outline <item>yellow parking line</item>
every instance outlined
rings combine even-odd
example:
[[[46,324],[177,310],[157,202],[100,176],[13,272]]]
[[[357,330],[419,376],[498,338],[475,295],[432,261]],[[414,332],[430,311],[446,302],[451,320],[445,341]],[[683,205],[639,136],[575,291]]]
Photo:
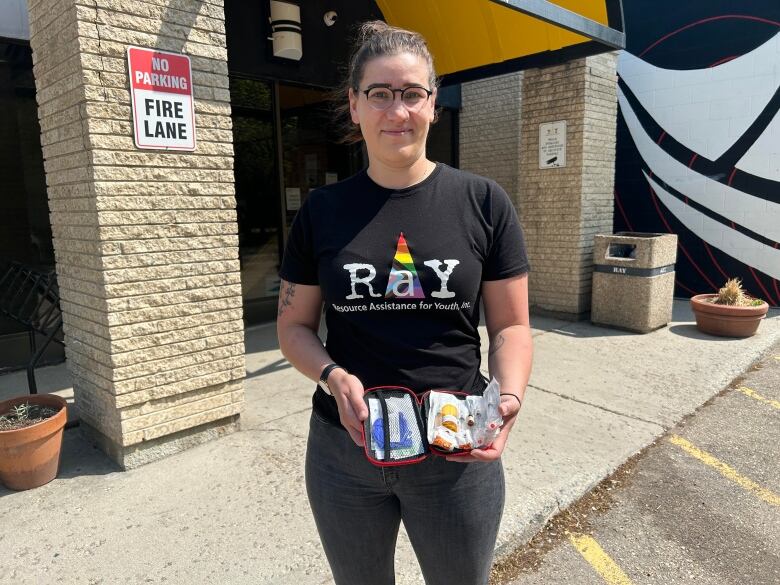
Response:
[[[632,585],[631,581],[615,562],[610,558],[593,538],[587,535],[577,534],[572,534],[569,537],[571,543],[600,576],[610,585]]]
[[[759,394],[753,390],[747,387],[742,386],[736,389],[747,396],[768,404],[776,409],[780,409],[780,401],[769,399]]]
[[[727,478],[736,483],[743,488],[754,493],[760,498],[769,503],[776,506],[780,506],[780,495],[776,494],[770,490],[763,487],[743,476],[731,467],[708,453],[698,448],[685,439],[677,435],[672,435],[670,441],[681,448],[689,454],[709,466],[714,468]]]

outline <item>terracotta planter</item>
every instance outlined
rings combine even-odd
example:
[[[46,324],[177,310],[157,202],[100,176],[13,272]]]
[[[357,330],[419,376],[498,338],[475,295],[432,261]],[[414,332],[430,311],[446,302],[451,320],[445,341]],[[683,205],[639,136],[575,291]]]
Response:
[[[761,321],[767,313],[768,305],[765,301],[761,305],[753,306],[736,306],[716,304],[708,301],[718,295],[712,294],[700,294],[691,298],[691,307],[694,312],[698,329],[703,332],[718,336],[735,337],[748,337],[755,334]]]
[[[53,416],[28,427],[0,432],[0,481],[8,488],[14,490],[25,490],[43,485],[54,479],[58,472],[63,432],[67,417],[66,400],[56,395],[44,394],[23,396],[0,402],[0,414],[5,414],[15,406],[26,402],[60,410]]]

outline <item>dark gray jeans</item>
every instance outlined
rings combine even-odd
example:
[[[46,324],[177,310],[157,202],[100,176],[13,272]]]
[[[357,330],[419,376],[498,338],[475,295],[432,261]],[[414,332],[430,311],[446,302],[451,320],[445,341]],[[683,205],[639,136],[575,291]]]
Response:
[[[399,525],[402,520],[420,564],[427,585],[486,585],[488,578],[498,529],[504,503],[504,477],[501,462],[468,464],[448,462],[444,458],[433,456],[421,463],[395,467],[376,467],[367,460],[362,447],[356,446],[345,430],[321,419],[316,413],[311,418],[306,461],[306,487],[320,537],[337,585],[391,585],[395,583],[394,556]]]

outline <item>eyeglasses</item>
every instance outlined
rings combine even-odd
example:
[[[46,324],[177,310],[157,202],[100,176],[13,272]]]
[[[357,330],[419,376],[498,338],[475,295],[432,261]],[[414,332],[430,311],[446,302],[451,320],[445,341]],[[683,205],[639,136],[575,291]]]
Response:
[[[368,103],[373,109],[381,111],[389,109],[395,101],[395,92],[400,93],[402,103],[408,111],[413,112],[419,111],[432,95],[433,91],[419,86],[412,86],[400,89],[379,86],[381,87],[372,87],[362,91],[366,96]]]

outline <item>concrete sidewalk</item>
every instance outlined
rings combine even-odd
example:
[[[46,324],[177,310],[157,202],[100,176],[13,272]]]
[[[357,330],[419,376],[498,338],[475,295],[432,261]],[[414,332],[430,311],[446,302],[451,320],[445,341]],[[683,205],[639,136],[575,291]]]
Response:
[[[246,409],[242,416],[242,431],[151,464],[124,473],[83,439],[78,429],[67,430],[60,476],[39,489],[16,493],[0,488],[0,583],[174,583],[244,583],[312,585],[331,582],[305,496],[303,466],[312,384],[292,369],[278,351],[273,325],[251,328],[246,333],[247,362]],[[724,387],[780,338],[780,311],[772,310],[754,338],[739,340],[710,337],[697,331],[686,301],[676,301],[671,326],[642,336],[594,326],[540,317],[533,318],[535,349],[534,370],[524,407],[504,457],[507,480],[507,502],[497,550],[498,557],[530,538],[553,513],[578,499],[606,475]],[[59,366],[38,370],[39,390],[73,397],[65,367]],[[402,533],[396,565],[400,584],[423,583],[407,539]],[[26,391],[24,371],[0,377],[0,399]]]

